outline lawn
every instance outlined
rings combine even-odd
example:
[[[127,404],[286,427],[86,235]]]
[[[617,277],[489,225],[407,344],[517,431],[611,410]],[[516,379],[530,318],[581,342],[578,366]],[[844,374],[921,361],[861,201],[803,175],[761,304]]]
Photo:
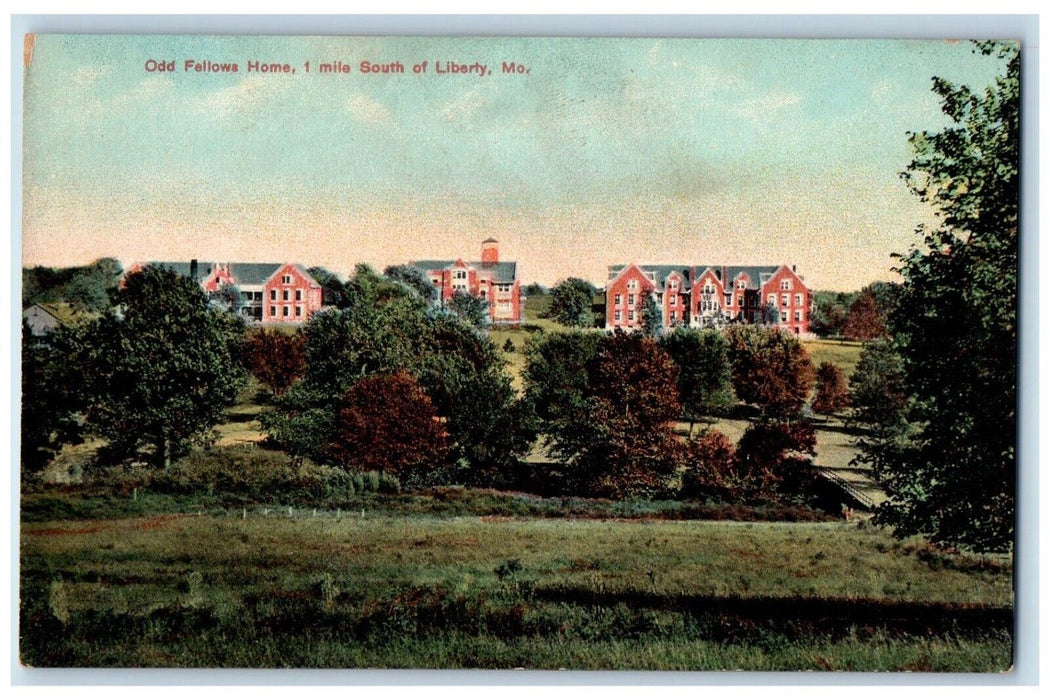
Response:
[[[803,341],[803,345],[809,354],[814,367],[818,367],[822,362],[829,362],[837,367],[843,374],[844,378],[848,381],[859,361],[860,353],[862,349],[862,342],[817,339],[813,340]]]
[[[916,541],[899,542],[864,523],[741,523],[454,517],[301,512],[294,518],[277,509],[249,514],[165,516],[36,522],[22,524],[22,661],[35,666],[342,667],[656,669],[1004,670],[1011,664],[1012,573],[1008,559],[968,557],[936,551]]]

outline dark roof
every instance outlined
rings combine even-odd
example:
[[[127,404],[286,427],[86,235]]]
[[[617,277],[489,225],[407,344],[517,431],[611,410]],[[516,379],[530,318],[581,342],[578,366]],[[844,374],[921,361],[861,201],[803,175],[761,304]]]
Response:
[[[727,266],[712,264],[680,265],[660,265],[636,264],[645,273],[652,273],[658,288],[665,288],[667,277],[673,272],[685,273],[686,283],[682,289],[686,290],[698,278],[709,268],[714,271],[716,275],[720,275],[725,266],[729,281],[733,281],[742,273],[746,273],[750,281],[748,288],[757,289],[774,274],[782,266]],[[610,281],[619,275],[627,266],[623,264],[608,266]],[[722,279],[723,285],[727,281]]]
[[[229,264],[231,274],[236,284],[243,285],[262,285],[276,272],[286,264],[284,263],[245,263],[235,262]],[[191,262],[165,262],[151,261],[148,265],[169,269],[182,276],[190,277]],[[213,262],[197,261],[197,273],[195,281],[199,282],[209,276],[219,263]],[[317,284],[303,266],[295,264],[294,267],[301,273]]]
[[[501,262],[493,264],[485,264],[479,262],[465,262],[466,266],[493,272],[493,281],[508,283],[516,280],[516,262]],[[408,263],[425,271],[434,271],[447,269],[455,265],[458,260],[421,260]]]

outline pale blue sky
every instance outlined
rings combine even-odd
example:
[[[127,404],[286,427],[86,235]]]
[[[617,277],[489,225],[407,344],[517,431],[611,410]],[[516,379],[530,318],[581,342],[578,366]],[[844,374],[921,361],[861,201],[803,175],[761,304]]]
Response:
[[[848,289],[890,276],[891,253],[905,251],[925,213],[897,177],[910,158],[905,132],[944,126],[930,81],[933,75],[984,87],[1001,67],[996,59],[973,55],[969,44],[932,41],[376,38],[118,36],[38,36],[25,81],[25,263],[74,265],[108,254],[127,262],[149,259],[293,260],[346,272],[359,260],[380,266],[412,258],[477,257],[479,242],[490,234],[500,240],[504,259],[518,259],[524,280],[551,283],[570,274],[603,282],[605,265],[630,261],[745,264],[796,263],[812,287]],[[184,59],[238,62],[241,72],[231,75],[184,73]],[[487,63],[492,76],[435,75],[434,62]],[[251,59],[293,64],[295,76],[244,73]],[[405,63],[407,74],[367,76],[357,72],[360,61]],[[317,75],[316,63],[337,59],[354,66],[350,75]],[[148,58],[175,60],[175,74],[145,72]],[[526,64],[529,75],[501,75],[502,60]],[[427,74],[412,75],[412,65],[427,60]]]

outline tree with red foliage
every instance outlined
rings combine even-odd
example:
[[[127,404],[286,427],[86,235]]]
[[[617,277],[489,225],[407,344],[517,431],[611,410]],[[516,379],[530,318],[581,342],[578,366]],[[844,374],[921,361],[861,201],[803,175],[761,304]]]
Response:
[[[735,465],[737,478],[749,499],[756,500],[766,499],[778,492],[801,494],[815,477],[811,459],[815,452],[816,439],[814,427],[809,421],[797,417],[760,420],[747,428],[737,445]]]
[[[597,496],[618,498],[634,495],[653,494],[662,489],[679,462],[680,448],[673,431],[673,423],[681,412],[676,385],[678,369],[670,356],[651,339],[638,334],[627,334],[620,331],[603,339],[600,349],[590,364],[588,384],[584,391],[587,410],[581,414],[585,420],[547,428],[559,431],[554,437],[568,457],[574,479],[582,491]]]
[[[440,422],[430,398],[411,374],[401,371],[396,373],[370,375],[356,382],[347,392],[338,411],[330,453],[343,464],[362,471],[372,470],[391,473],[404,480],[421,480],[432,469],[443,462],[448,449],[446,432]]]
[[[823,413],[827,417],[849,405],[849,394],[841,371],[834,365],[829,362],[822,362],[816,373],[816,395],[812,404],[813,410],[819,413]]]
[[[886,329],[875,294],[870,288],[865,288],[850,307],[843,333],[848,340],[865,341],[886,335]]]
[[[683,476],[683,495],[694,498],[710,497],[726,501],[736,500],[738,486],[735,468],[736,455],[734,445],[724,434],[716,430],[709,430],[703,432],[687,444],[684,455],[685,469]]]
[[[272,329],[256,328],[249,333],[243,347],[243,357],[247,368],[256,379],[271,389],[274,394],[283,395],[306,371],[305,340],[299,332],[291,334]]]
[[[758,405],[766,416],[780,416],[797,414],[806,400],[813,382],[813,367],[810,358],[797,338],[774,327],[764,327],[753,325],[731,326],[728,332],[733,383],[737,396],[745,402]]]

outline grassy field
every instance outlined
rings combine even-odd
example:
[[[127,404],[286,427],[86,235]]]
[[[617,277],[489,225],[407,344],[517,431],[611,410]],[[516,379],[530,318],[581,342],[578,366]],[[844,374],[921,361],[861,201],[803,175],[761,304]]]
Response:
[[[852,374],[859,360],[862,344],[858,342],[819,339],[815,340],[803,341],[803,345],[809,354],[815,368],[824,362],[829,362],[836,366],[843,374],[847,382]]]
[[[1008,560],[979,559],[938,552],[916,542],[895,542],[883,532],[858,523],[740,523],[379,516],[373,514],[233,516],[164,516],[22,523],[21,659],[32,666],[341,667],[652,669],[1004,670],[1010,666],[1011,572]]]

